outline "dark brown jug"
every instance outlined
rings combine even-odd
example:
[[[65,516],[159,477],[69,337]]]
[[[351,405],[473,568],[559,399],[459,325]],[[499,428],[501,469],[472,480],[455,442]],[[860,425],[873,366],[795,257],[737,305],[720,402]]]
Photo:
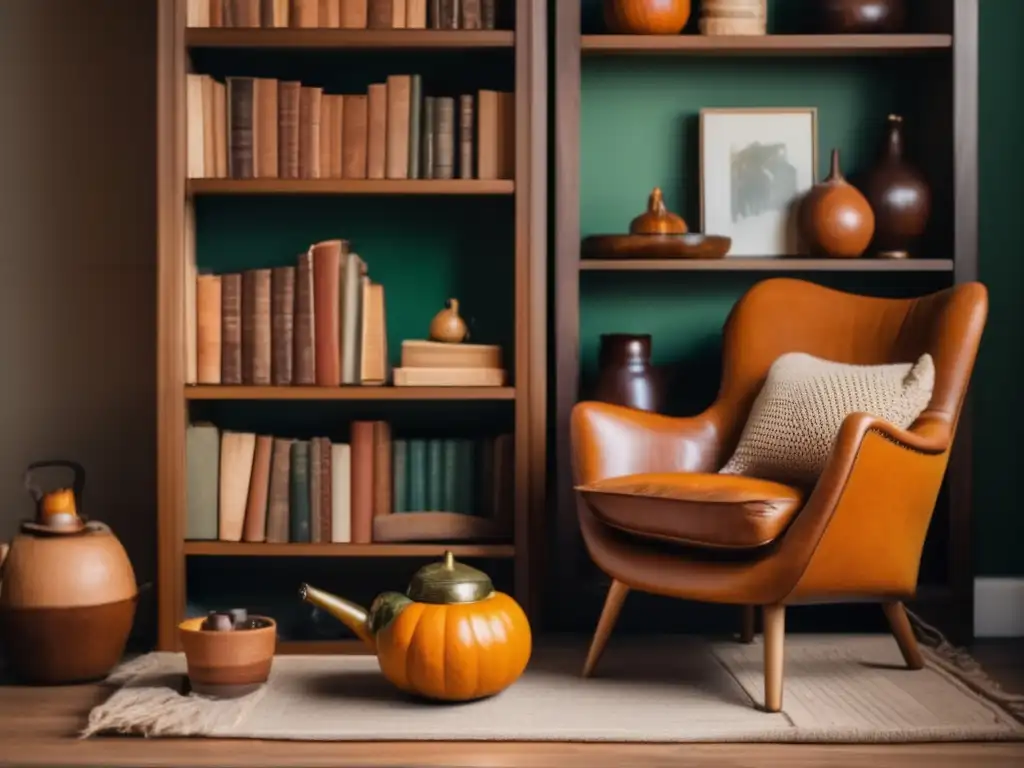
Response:
[[[906,21],[906,0],[821,0],[820,11],[822,32],[833,34],[867,34],[896,33],[904,30]]]
[[[925,231],[931,211],[931,191],[922,173],[906,161],[904,155],[903,121],[899,115],[889,115],[885,140],[879,161],[868,173],[862,183],[862,190],[875,213],[876,227],[872,251],[878,256],[888,258],[906,258],[912,247]]]
[[[600,341],[598,378],[594,396],[596,400],[652,412],[661,412],[664,404],[664,382],[661,373],[653,368],[650,361],[652,343],[650,335],[608,334],[601,336]]]

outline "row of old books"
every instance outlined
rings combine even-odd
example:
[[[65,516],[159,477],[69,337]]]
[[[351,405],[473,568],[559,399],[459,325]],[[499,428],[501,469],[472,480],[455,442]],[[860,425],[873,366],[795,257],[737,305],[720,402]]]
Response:
[[[322,87],[273,78],[227,77],[223,83],[206,74],[188,74],[187,79],[187,169],[189,178],[380,179],[511,179],[514,175],[515,129],[514,93],[490,90],[456,96],[425,96],[421,75],[397,74],[388,76],[385,82],[369,84],[366,94],[329,94]]]
[[[390,29],[495,29],[498,0],[188,0],[186,10],[188,27],[297,28]]]
[[[234,385],[384,385],[388,375],[384,287],[370,279],[365,260],[350,249],[349,241],[338,239],[316,243],[297,258],[295,265],[245,270],[233,273],[189,275],[186,280],[188,311],[186,383]]]
[[[213,424],[198,422],[187,427],[186,539],[280,543],[369,543],[439,539],[455,528],[431,526],[430,521],[473,518],[506,536],[510,533],[512,513],[512,435],[481,438],[393,438],[391,425],[384,421],[354,421],[347,442],[334,442],[322,435],[306,439],[219,429]],[[464,526],[454,534],[465,539]]]

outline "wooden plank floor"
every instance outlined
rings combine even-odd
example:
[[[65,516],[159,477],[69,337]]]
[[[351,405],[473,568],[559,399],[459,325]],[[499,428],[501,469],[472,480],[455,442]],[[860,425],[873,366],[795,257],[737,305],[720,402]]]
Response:
[[[122,738],[76,739],[74,735],[91,707],[102,701],[111,689],[97,685],[73,687],[33,688],[0,685],[0,766],[164,766],[178,768],[189,766],[269,768],[336,766],[452,766],[594,768],[605,766],[722,766],[759,768],[817,766],[833,768],[892,765],[938,768],[957,766],[980,768],[1024,765],[1024,744],[822,745],[700,744],[682,745],[449,743],[378,742],[374,743],[318,743]],[[983,642],[971,650],[1006,690],[1024,693],[1024,640]]]

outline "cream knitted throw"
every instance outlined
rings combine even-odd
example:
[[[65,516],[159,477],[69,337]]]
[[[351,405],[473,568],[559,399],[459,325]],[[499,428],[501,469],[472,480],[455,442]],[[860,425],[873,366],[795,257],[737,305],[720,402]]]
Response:
[[[934,385],[934,365],[930,354],[924,354],[914,363],[875,365],[853,365],[824,360],[805,353],[782,354],[771,366],[765,382],[754,403],[734,454],[720,471],[725,474],[736,474],[795,484],[813,484],[822,471],[843,421],[851,413],[864,412],[904,429],[911,425],[930,402]]]

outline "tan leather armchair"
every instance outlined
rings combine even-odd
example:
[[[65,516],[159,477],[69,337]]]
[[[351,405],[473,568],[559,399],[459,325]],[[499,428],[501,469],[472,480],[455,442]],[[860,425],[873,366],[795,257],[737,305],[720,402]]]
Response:
[[[592,674],[630,589],[685,599],[744,606],[744,640],[752,640],[755,605],[763,611],[766,710],[775,712],[782,707],[784,618],[786,605],[815,602],[880,601],[907,666],[918,669],[924,664],[902,603],[915,593],[922,550],[987,315],[987,291],[980,283],[968,283],[917,299],[885,299],[848,294],[796,279],[774,278],[758,283],[737,302],[724,327],[722,381],[716,402],[696,417],[674,418],[596,402],[577,403],[570,418],[573,466],[582,536],[592,560],[612,581],[582,674]],[[802,488],[751,478],[717,474],[735,447],[753,401],[774,359],[789,351],[801,351],[830,360],[855,364],[910,362],[929,351],[935,363],[935,386],[929,406],[909,429],[903,430],[861,412],[846,417],[825,468],[812,488]]]

